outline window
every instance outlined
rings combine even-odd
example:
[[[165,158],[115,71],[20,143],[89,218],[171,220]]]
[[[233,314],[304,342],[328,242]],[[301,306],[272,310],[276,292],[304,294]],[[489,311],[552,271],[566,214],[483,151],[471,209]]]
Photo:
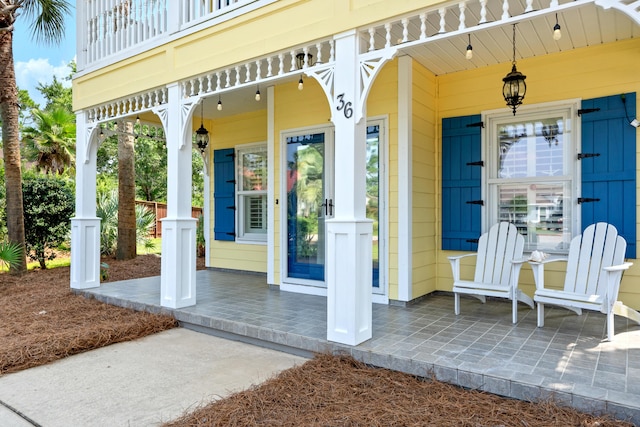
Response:
[[[574,170],[575,136],[571,104],[529,113],[522,111],[515,117],[510,114],[487,115],[486,139],[488,143],[486,193],[488,202],[487,209],[487,226],[503,220],[514,223],[525,239],[525,251],[541,250],[547,252],[567,252],[572,235],[574,220],[572,202],[574,195]]]
[[[267,234],[267,147],[263,144],[258,145],[242,146],[236,148],[237,195],[238,217],[237,224],[238,226],[237,235],[238,241],[255,241],[266,242]]]

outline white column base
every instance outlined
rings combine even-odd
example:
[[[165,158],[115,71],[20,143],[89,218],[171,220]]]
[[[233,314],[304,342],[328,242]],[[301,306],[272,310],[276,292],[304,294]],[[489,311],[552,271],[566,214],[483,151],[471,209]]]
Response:
[[[71,218],[71,250],[70,285],[72,289],[85,289],[99,287],[100,283],[100,218],[76,218]]]
[[[161,306],[175,309],[196,305],[196,299],[196,219],[190,218],[162,218],[162,249],[161,272]]]
[[[373,222],[369,220],[351,220],[331,219],[326,221],[328,250],[327,251],[327,340],[349,345],[358,345],[372,337],[372,240]]]

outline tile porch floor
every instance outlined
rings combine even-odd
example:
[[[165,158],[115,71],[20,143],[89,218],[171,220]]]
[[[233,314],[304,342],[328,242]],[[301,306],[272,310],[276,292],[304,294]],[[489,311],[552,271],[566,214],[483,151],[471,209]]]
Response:
[[[546,307],[545,328],[536,328],[536,312],[523,305],[519,306],[519,323],[511,325],[511,303],[491,299],[485,305],[474,299],[462,299],[461,316],[453,315],[453,295],[434,294],[405,307],[373,304],[373,338],[356,347],[326,341],[326,298],[268,289],[265,276],[213,270],[197,271],[197,305],[173,311],[160,307],[160,278],[156,277],[111,283],[79,292],[111,304],[155,312],[170,311],[184,326],[221,336],[309,356],[314,352],[346,352],[367,363],[420,376],[434,375],[437,379],[455,384],[524,400],[534,400],[552,397],[560,402],[590,413],[604,413],[640,424],[640,326],[616,316],[614,342],[606,342],[605,318],[603,314],[585,311],[581,317],[563,309]]]

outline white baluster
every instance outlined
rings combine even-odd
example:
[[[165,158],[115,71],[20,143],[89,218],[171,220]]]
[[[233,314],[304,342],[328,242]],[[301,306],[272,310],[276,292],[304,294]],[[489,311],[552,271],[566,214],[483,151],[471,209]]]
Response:
[[[330,40],[329,42],[330,46],[330,62],[333,62],[335,59],[335,45],[334,40]]]
[[[374,27],[370,27],[368,30],[369,38],[369,46],[368,51],[370,51],[370,52],[375,50],[375,29]]]
[[[263,61],[258,60],[255,62],[256,66],[256,81],[257,81],[261,80],[262,76],[260,75],[262,74],[261,69],[261,62]]]
[[[221,72],[217,71],[219,72],[216,72],[216,87],[215,91],[217,92],[221,90]]]
[[[459,4],[459,12],[460,10],[459,19],[459,25],[458,30],[464,30],[466,27],[465,19],[466,20],[465,14],[466,8],[466,2],[464,1],[460,3]]]
[[[385,40],[386,38],[385,44],[385,48],[389,48],[391,45],[391,31],[392,27],[391,23],[386,23],[385,26],[386,35]]]
[[[439,10],[440,20],[440,24],[439,22],[440,27],[439,32],[441,34],[446,33],[446,27],[445,29],[446,21],[445,22],[446,9],[444,8],[440,8]]]
[[[509,12],[509,5],[508,0],[503,0],[503,7],[502,5],[503,13],[501,19],[504,20],[508,19],[510,17]]]
[[[284,55],[285,54],[281,53],[278,55],[279,63],[279,68],[278,75],[280,75],[284,74]]]
[[[408,26],[409,22],[408,18],[403,18],[401,22],[402,22],[403,30],[403,34],[402,43],[408,42],[408,33],[409,35]]]
[[[250,82],[251,80],[250,70],[250,66],[248,62],[245,66],[246,69],[245,82]]]
[[[212,88],[212,81],[213,75],[211,74],[207,74],[207,83],[205,92],[211,92]]]
[[[525,13],[533,11],[532,2],[532,0],[526,0],[526,4]]]
[[[306,69],[310,65],[309,62],[308,47],[304,47],[303,50],[303,68]]]
[[[228,68],[226,71],[225,69],[226,77],[226,83],[225,87],[230,87],[231,85],[231,72]]]
[[[272,58],[271,56],[267,58],[267,77],[271,77],[272,75],[273,67],[272,69],[273,56]]]
[[[420,29],[420,39],[422,40],[426,38],[427,37],[426,32],[426,21],[427,15],[426,13],[422,13],[419,15],[421,24]]]
[[[316,46],[316,64],[321,64],[322,62],[322,47],[321,43],[317,43]]]
[[[486,14],[487,16],[487,10],[486,6],[487,4],[487,0],[480,0],[481,9],[480,13],[480,17],[479,24],[486,23],[487,21]]]
[[[296,70],[297,69],[296,62],[296,52],[292,50],[290,53],[291,59],[291,66],[290,71],[292,72]]]
[[[236,66],[235,69],[235,86],[239,86],[241,82],[241,79],[240,66]]]

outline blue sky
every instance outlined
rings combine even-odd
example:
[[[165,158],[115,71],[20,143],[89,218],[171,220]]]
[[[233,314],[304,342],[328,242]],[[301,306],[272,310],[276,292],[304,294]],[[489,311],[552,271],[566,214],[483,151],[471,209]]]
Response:
[[[38,45],[32,39],[30,31],[30,23],[24,14],[18,17],[14,31],[13,50],[17,84],[19,88],[28,90],[31,97],[43,107],[45,103],[44,99],[36,89],[38,83],[50,83],[55,75],[60,81],[69,74],[68,63],[76,57],[75,2],[71,2],[71,15],[65,19],[65,36],[60,45]],[[63,84],[70,86],[70,81]]]

